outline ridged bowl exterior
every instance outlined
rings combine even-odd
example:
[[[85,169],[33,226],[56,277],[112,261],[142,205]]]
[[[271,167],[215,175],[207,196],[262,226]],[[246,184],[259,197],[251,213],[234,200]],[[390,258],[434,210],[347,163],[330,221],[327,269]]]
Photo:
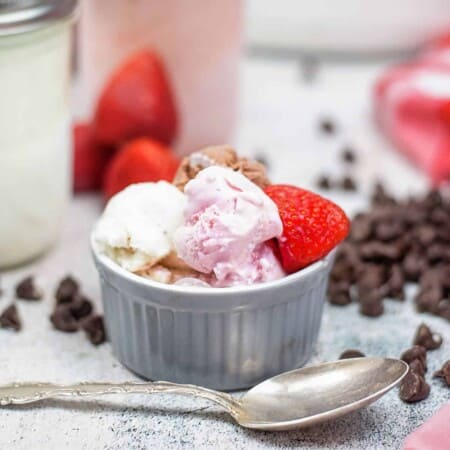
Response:
[[[271,376],[304,365],[313,353],[319,331],[332,255],[299,272],[277,281],[246,287],[220,288],[190,288],[166,285],[147,280],[127,272],[106,257],[94,251],[94,256],[100,276],[106,328],[115,354],[124,365],[144,378],[196,384],[220,390],[232,390],[250,387]]]

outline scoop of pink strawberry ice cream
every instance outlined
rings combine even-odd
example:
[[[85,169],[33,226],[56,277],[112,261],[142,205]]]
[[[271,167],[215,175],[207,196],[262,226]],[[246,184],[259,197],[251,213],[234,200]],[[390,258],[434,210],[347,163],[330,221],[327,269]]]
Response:
[[[224,167],[212,166],[199,172],[197,176],[186,185],[185,192],[187,199],[184,224],[177,229],[174,237],[175,247],[179,255],[190,267],[204,274],[211,274],[211,285],[222,287],[243,284],[250,284],[282,278],[285,274],[267,241],[282,234],[282,224],[276,205],[261,189],[240,173]]]

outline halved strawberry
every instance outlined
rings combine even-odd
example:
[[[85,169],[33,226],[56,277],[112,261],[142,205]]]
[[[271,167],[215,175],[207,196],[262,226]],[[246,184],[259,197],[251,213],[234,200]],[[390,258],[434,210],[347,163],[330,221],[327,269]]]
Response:
[[[112,75],[105,87],[99,99],[94,120],[96,140],[108,146],[117,146],[132,138],[141,137],[150,137],[169,145],[174,139],[177,131],[177,113],[169,80],[163,63],[159,56],[153,51],[147,50],[135,53],[124,62]]]
[[[179,165],[179,161],[169,148],[157,141],[146,138],[139,138],[128,142],[113,158],[106,171],[103,189],[105,197],[108,199],[118,192],[122,190],[130,184],[142,182],[153,182],[161,180],[172,181],[175,173]]]
[[[332,202],[312,192],[291,185],[270,185],[265,190],[266,194],[273,200],[278,207],[283,226],[283,235],[278,240],[278,246],[280,251],[282,266],[288,273],[292,273],[326,256],[329,252],[347,236],[350,226],[350,221],[342,209]]]

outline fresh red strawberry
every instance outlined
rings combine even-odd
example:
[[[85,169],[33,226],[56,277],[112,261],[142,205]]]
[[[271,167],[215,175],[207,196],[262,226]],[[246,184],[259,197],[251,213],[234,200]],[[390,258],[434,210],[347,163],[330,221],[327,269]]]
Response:
[[[103,186],[104,194],[107,199],[131,184],[142,182],[153,182],[161,180],[172,181],[176,171],[179,165],[179,161],[169,148],[157,141],[146,138],[139,138],[131,141],[124,146],[114,157],[107,169]]]
[[[134,54],[123,63],[112,75],[100,96],[94,120],[96,139],[105,145],[116,146],[123,143],[127,140],[138,137],[149,137],[160,141],[166,144],[171,144],[177,132],[177,114],[170,84],[162,60],[155,52],[146,50]]]
[[[278,207],[283,226],[283,235],[278,241],[283,268],[290,274],[322,258],[348,235],[350,224],[349,220],[341,208],[332,202],[314,193],[294,186],[284,185],[271,185],[266,188],[265,192],[275,203]]]
[[[94,138],[92,125],[88,123],[78,123],[73,126],[73,184],[75,192],[94,190],[101,188],[104,171],[108,162],[111,157],[111,152],[104,149],[103,147],[96,145]]]

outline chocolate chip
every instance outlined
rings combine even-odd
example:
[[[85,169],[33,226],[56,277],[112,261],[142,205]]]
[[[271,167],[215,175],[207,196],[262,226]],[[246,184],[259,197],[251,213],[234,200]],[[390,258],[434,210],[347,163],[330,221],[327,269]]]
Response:
[[[418,374],[410,370],[401,383],[399,395],[402,400],[406,402],[415,402],[423,400],[427,398],[429,394],[430,390],[430,386],[426,382],[424,378]]]
[[[20,299],[32,301],[36,301],[41,299],[43,295],[42,290],[36,286],[33,276],[28,276],[19,283],[16,287],[16,297]]]
[[[439,243],[430,245],[427,249],[427,258],[430,263],[434,264],[440,262],[450,262],[450,248],[446,247]]]
[[[364,290],[371,290],[379,288],[383,286],[386,281],[386,270],[384,266],[380,264],[367,264],[360,267],[358,271],[358,275],[357,284],[359,291]]]
[[[343,280],[335,281],[331,280],[328,287],[328,290],[332,292],[347,292],[350,290],[350,286],[351,286],[349,281]]]
[[[73,315],[70,309],[69,304],[62,304],[57,306],[51,315],[50,320],[55,328],[60,331],[71,333],[77,331],[80,326],[79,322]]]
[[[330,275],[331,280],[342,281],[349,283],[353,281],[354,274],[354,270],[352,265],[348,260],[343,259],[341,260],[336,260],[336,261],[331,270]]]
[[[418,359],[414,359],[408,364],[411,371],[423,377],[424,376],[426,371],[424,366],[422,362]]]
[[[326,190],[330,190],[332,186],[330,179],[327,175],[321,175],[317,180],[316,184],[319,189]]]
[[[371,236],[373,229],[372,223],[369,217],[365,215],[359,215],[352,221],[350,233],[350,237],[353,241],[358,242],[362,242],[368,240]]]
[[[368,291],[368,294],[363,297],[359,297],[359,309],[360,313],[366,316],[371,317],[377,317],[383,314],[384,310],[384,306],[379,294],[376,290]]]
[[[339,184],[340,188],[346,191],[355,191],[357,190],[357,186],[356,182],[352,177],[348,176],[344,176]]]
[[[405,279],[401,266],[397,264],[398,265],[393,265],[390,269],[388,277],[387,286],[387,296],[394,299],[401,300],[405,299],[404,289]]]
[[[339,359],[347,359],[354,358],[365,357],[365,354],[358,350],[354,349],[350,349],[345,351],[339,356]]]
[[[426,372],[427,368],[426,357],[426,349],[423,347],[419,345],[414,345],[414,346],[407,350],[401,355],[401,359],[407,363],[411,363],[412,361],[416,359],[420,361],[423,365]]]
[[[325,134],[331,135],[335,133],[336,131],[336,126],[334,122],[334,121],[329,118],[322,118],[319,124],[320,131]]]
[[[434,313],[439,316],[450,321],[450,300],[444,299],[440,301],[439,302],[434,310]]]
[[[353,243],[348,241],[344,241],[339,247],[338,256],[337,254],[336,260],[340,260],[342,258],[346,260],[348,262],[353,265],[357,265],[360,261],[356,244]]]
[[[446,225],[438,226],[436,228],[436,238],[446,244],[450,244],[450,226],[449,228],[447,223]],[[450,218],[449,221],[450,223]]]
[[[437,285],[433,285],[420,290],[415,298],[415,303],[418,311],[423,312],[428,312],[433,313],[437,311],[439,303],[442,301],[442,289]]]
[[[424,225],[420,225],[415,231],[415,234],[419,243],[423,246],[428,246],[436,239],[437,235],[436,229],[432,226],[427,224],[422,224]]]
[[[425,324],[421,324],[418,328],[414,337],[413,343],[423,347],[427,350],[432,350],[436,349],[440,347],[443,341],[443,339],[441,335],[437,333],[432,333],[429,327]]]
[[[370,261],[376,261],[380,262],[391,261],[399,261],[403,257],[405,249],[403,242],[400,240],[389,243],[384,243],[377,241],[372,241],[367,243],[363,243],[360,248],[360,254],[363,260]]]
[[[373,205],[391,205],[396,203],[395,199],[389,195],[388,195],[386,190],[384,186],[381,182],[377,182],[375,185],[372,195],[371,200]]]
[[[433,189],[428,192],[423,200],[423,204],[426,208],[430,209],[434,209],[441,206],[443,204],[443,200],[441,195],[439,191],[435,189]]]
[[[337,306],[345,306],[351,303],[352,302],[351,298],[350,293],[346,293],[342,292],[340,293],[330,293],[328,298],[330,303]]]
[[[422,289],[429,288],[435,288],[439,289],[440,295],[442,295],[442,289],[444,281],[443,274],[440,269],[441,268],[429,268],[423,272],[420,278],[420,286]]]
[[[436,208],[431,212],[430,217],[430,221],[435,225],[447,225],[450,221],[450,214],[442,208]]]
[[[418,281],[421,275],[427,268],[427,264],[425,260],[421,256],[421,255],[414,252],[409,252],[405,257],[402,264],[406,280],[416,282]]]
[[[87,298],[79,294],[76,294],[72,302],[66,305],[71,313],[73,317],[77,320],[83,319],[91,314],[93,310],[93,306],[91,301]]]
[[[0,318],[0,328],[6,328],[13,329],[16,331],[20,331],[22,327],[21,320],[17,308],[15,304],[11,304],[1,313]]]
[[[426,222],[428,218],[428,212],[424,210],[421,206],[412,202],[402,207],[404,216],[406,222],[409,226],[414,227]]]
[[[332,280],[330,280],[328,288],[328,294],[329,302],[335,305],[344,306],[351,303],[350,287],[350,283],[346,281],[339,281],[335,282]]]
[[[444,266],[440,266],[439,270],[440,282],[442,287],[444,291],[444,295],[450,297],[450,264]]]
[[[100,345],[106,341],[106,334],[104,326],[103,317],[99,315],[95,315],[90,317],[83,322],[83,329],[86,333],[90,341],[94,345]]]
[[[356,159],[356,155],[353,149],[349,147],[346,147],[342,150],[341,155],[341,159],[345,162],[351,164],[355,163]]]
[[[57,288],[55,295],[56,300],[58,304],[71,302],[76,294],[78,293],[79,289],[79,284],[75,279],[70,276],[67,276],[61,280]]]
[[[385,221],[399,221],[403,222],[403,219],[399,213],[399,206],[390,204],[382,204],[373,206],[371,210],[367,214],[371,221],[375,224]]]
[[[375,234],[376,238],[382,241],[390,241],[399,238],[403,235],[404,231],[404,226],[400,222],[396,221],[385,221],[377,224],[375,230]]]
[[[443,364],[443,365],[441,369],[437,371],[433,374],[433,377],[438,377],[443,379],[447,385],[448,386],[450,387],[450,359]]]

